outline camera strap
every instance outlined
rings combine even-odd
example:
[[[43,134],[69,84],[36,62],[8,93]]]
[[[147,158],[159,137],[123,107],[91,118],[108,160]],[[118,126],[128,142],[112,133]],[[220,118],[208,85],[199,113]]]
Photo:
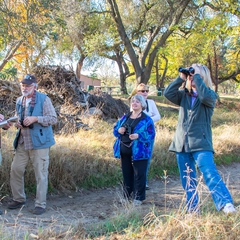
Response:
[[[136,126],[141,119],[142,112],[140,112],[137,117],[133,119],[129,117],[131,116],[131,114],[127,117],[126,122],[128,125],[128,127],[133,128]]]

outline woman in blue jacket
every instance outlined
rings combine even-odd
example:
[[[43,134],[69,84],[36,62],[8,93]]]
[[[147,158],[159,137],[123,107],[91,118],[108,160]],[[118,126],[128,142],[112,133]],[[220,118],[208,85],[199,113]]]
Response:
[[[232,198],[217,170],[214,161],[214,152],[212,142],[211,120],[213,113],[217,97],[216,93],[212,89],[212,82],[209,69],[203,65],[194,64],[192,65],[194,72],[181,72],[179,77],[166,88],[164,94],[167,99],[180,107],[179,110],[179,115],[177,128],[172,142],[170,146],[169,150],[175,152],[180,174],[182,185],[186,193],[186,207],[188,212],[199,212],[199,200],[197,190],[197,177],[195,165],[196,163],[203,176],[204,180],[210,191],[216,207],[218,211],[222,210],[227,214],[232,213],[236,211],[234,207]],[[181,87],[184,82],[186,82],[186,87],[182,89]]]
[[[133,205],[140,205],[145,198],[145,194],[146,172],[147,168],[148,160],[151,156],[153,144],[155,136],[155,131],[154,124],[151,118],[142,111],[146,108],[146,102],[143,96],[139,95],[136,95],[131,98],[131,103],[132,111],[128,114],[125,115],[115,124],[113,132],[114,136],[117,137],[114,146],[114,156],[121,159],[121,163],[123,178],[124,190],[124,194],[126,198],[130,200],[133,196]]]

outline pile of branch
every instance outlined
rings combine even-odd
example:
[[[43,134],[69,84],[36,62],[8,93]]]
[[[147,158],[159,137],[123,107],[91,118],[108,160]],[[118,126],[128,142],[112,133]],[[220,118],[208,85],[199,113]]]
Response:
[[[95,91],[87,92],[82,89],[81,88],[80,82],[73,71],[59,66],[36,66],[33,70],[32,74],[34,74],[38,83],[38,91],[45,93],[50,97],[58,115],[58,124],[54,126],[54,131],[58,133],[71,133],[75,132],[80,128],[88,129],[88,126],[82,122],[81,117],[84,114],[94,114],[99,118],[106,120],[113,119],[117,119],[125,113],[129,111],[129,107],[121,100],[117,100],[113,98],[108,94],[100,91]],[[21,95],[20,86],[19,82],[0,80],[0,92],[1,90],[0,101],[1,113],[8,117],[14,114],[16,98]]]
[[[12,81],[0,80],[0,107],[1,111],[0,113],[4,115],[6,119],[7,118],[12,117],[15,113],[15,106],[17,97],[19,97],[21,93],[21,91],[19,83]]]

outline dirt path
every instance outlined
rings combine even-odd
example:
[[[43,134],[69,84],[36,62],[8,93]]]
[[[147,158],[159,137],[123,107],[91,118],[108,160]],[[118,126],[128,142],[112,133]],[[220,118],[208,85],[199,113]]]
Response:
[[[23,239],[27,233],[37,235],[39,231],[50,231],[54,230],[59,231],[69,229],[80,224],[97,223],[104,220],[120,211],[125,207],[119,203],[121,196],[121,189],[119,185],[117,187],[91,191],[87,190],[84,190],[80,192],[71,192],[67,195],[63,196],[57,195],[48,195],[47,212],[40,216],[34,216],[31,212],[34,206],[34,199],[28,199],[26,204],[22,209],[12,210],[8,210],[6,206],[6,201],[3,202],[3,206],[1,208],[5,213],[0,217],[3,227],[3,232],[9,236],[9,239]],[[147,199],[141,207],[142,209],[147,211],[152,208],[153,205],[166,211],[179,208],[183,198],[183,192],[178,177],[172,177],[168,176],[167,182],[163,179],[154,180],[150,182],[151,189],[147,191]],[[227,184],[235,200],[237,206],[240,198],[240,163],[235,163],[228,166],[222,166],[218,168],[224,180]]]

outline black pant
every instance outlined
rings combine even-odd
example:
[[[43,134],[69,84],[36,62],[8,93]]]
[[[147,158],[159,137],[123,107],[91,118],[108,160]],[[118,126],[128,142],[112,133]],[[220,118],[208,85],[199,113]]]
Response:
[[[133,199],[140,200],[142,201],[145,200],[146,194],[145,195],[146,175],[146,171],[148,162],[147,158],[146,160],[132,160],[132,147],[128,148],[124,146],[121,143],[121,162],[123,178],[124,187],[124,191],[125,197],[130,198],[133,196]]]

